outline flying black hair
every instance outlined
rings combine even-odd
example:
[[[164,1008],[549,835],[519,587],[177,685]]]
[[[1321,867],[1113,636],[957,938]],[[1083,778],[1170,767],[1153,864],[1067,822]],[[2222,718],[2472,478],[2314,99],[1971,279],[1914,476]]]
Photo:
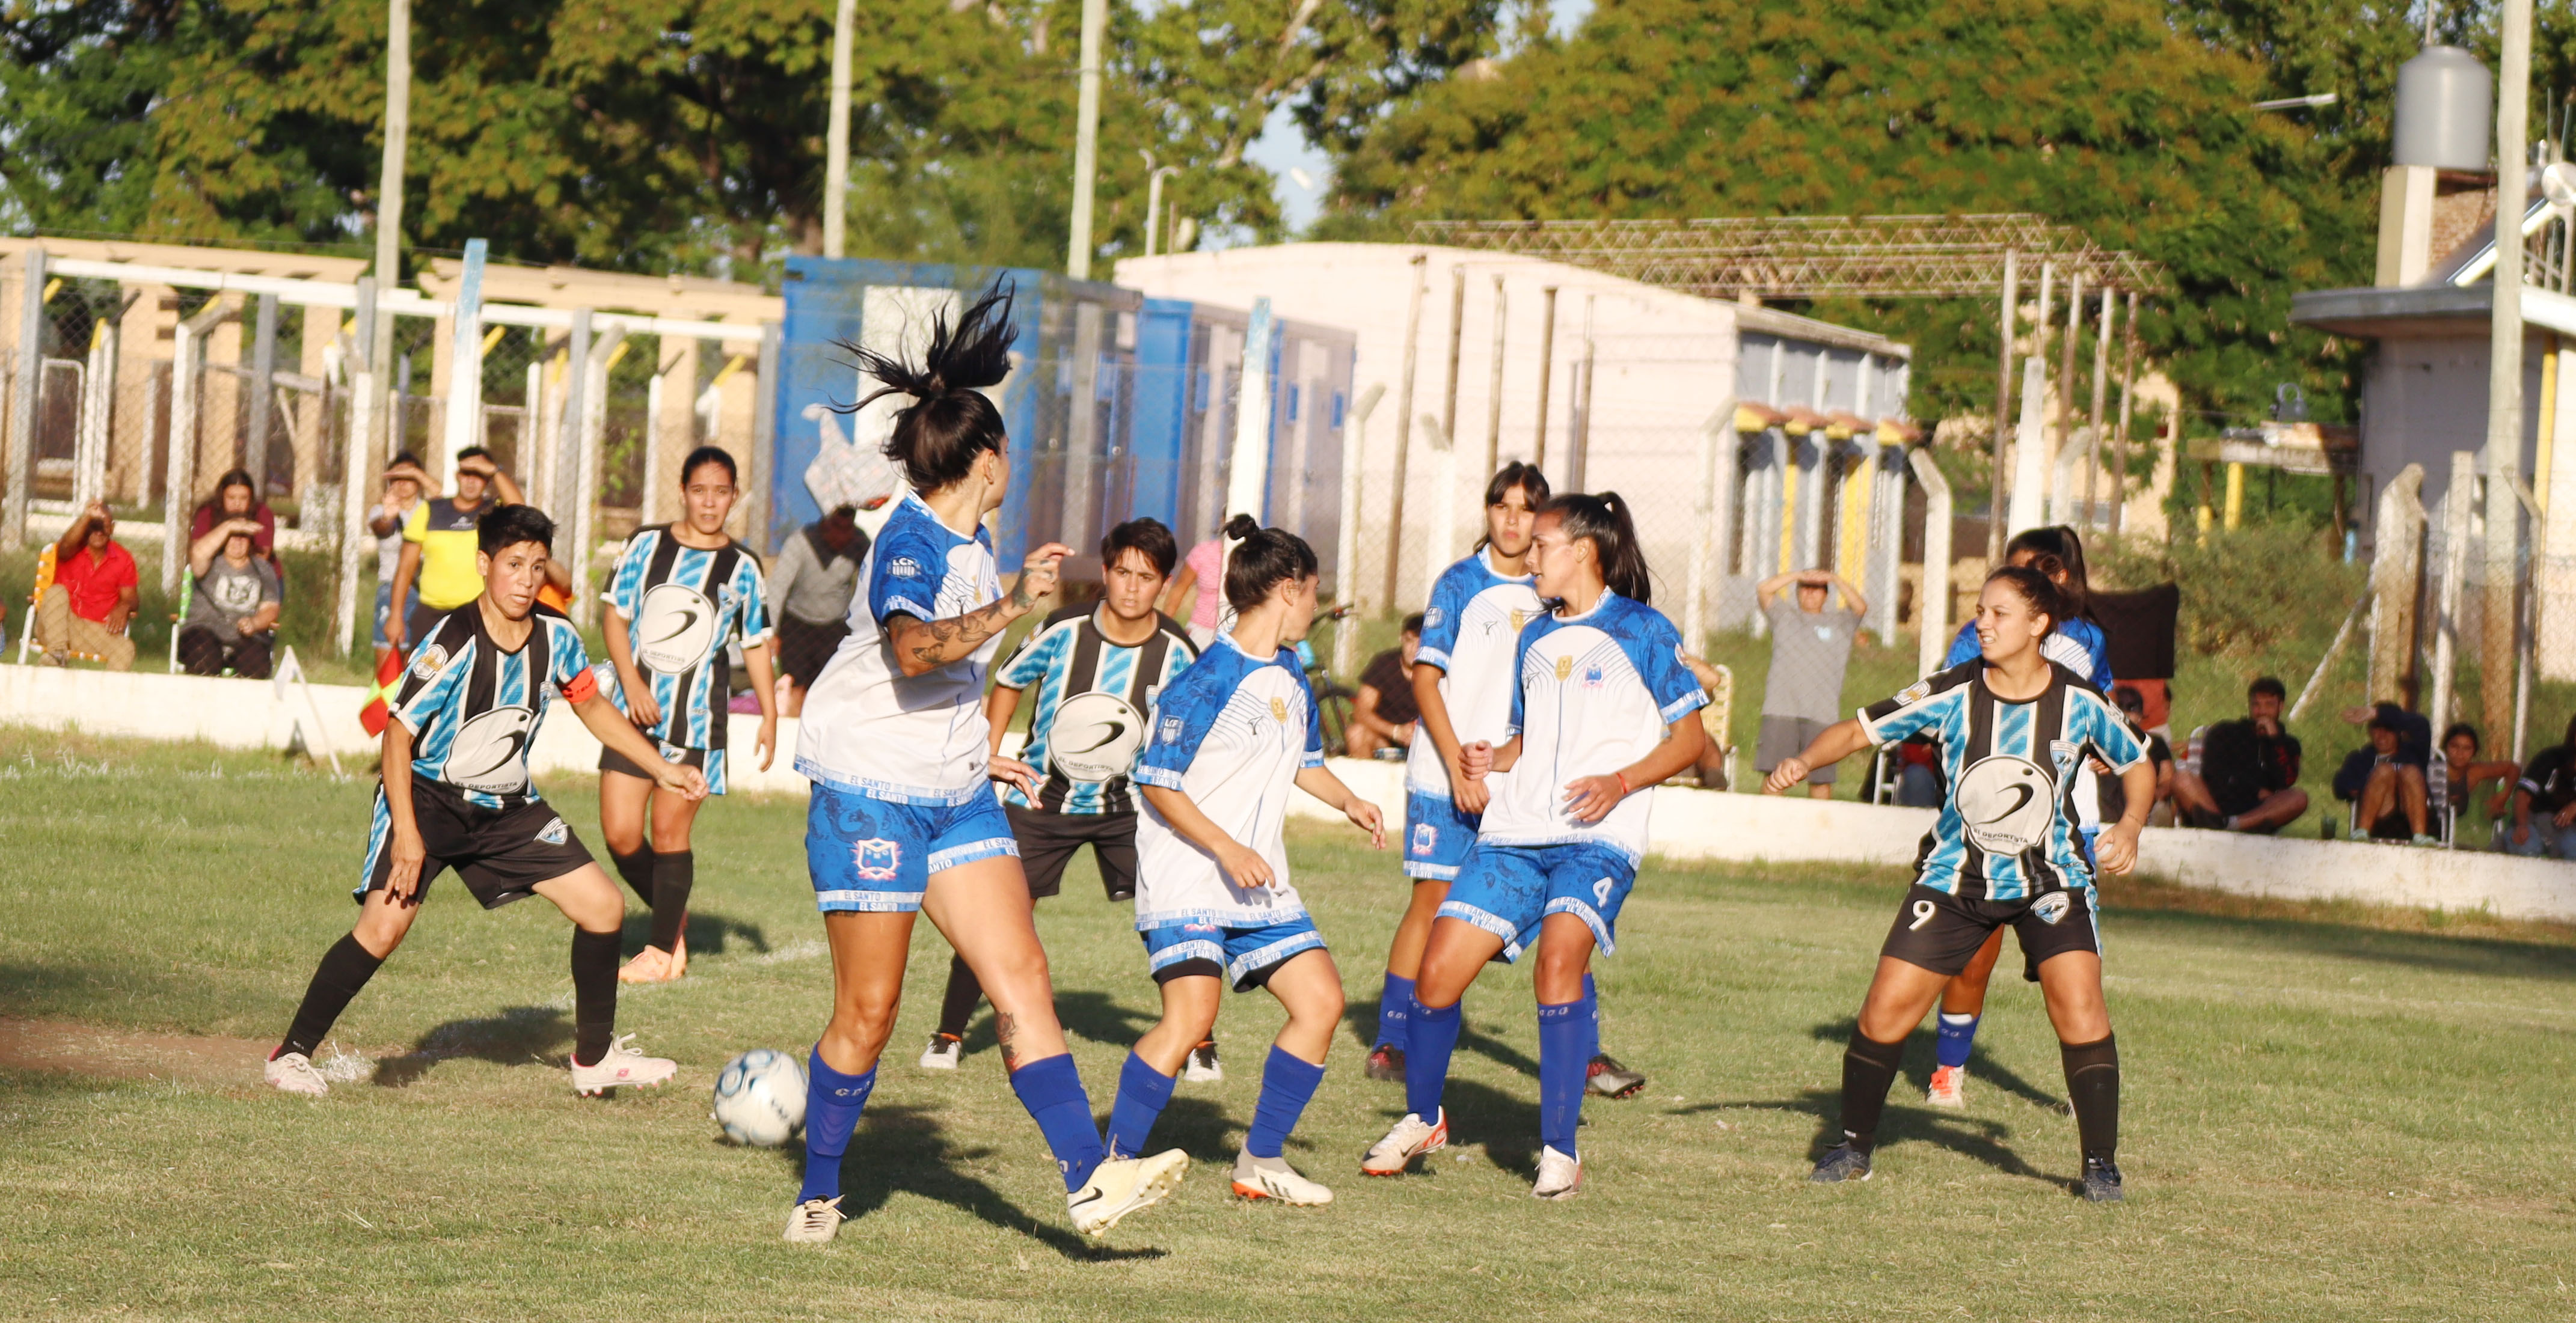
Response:
[[[1003,382],[1010,372],[1009,348],[1018,331],[1010,319],[1015,290],[998,279],[951,326],[944,312],[933,316],[930,338],[917,366],[846,340],[834,341],[860,371],[884,383],[883,387],[847,407],[833,406],[835,413],[854,413],[883,394],[905,394],[914,398],[899,414],[881,453],[901,466],[912,488],[929,494],[965,478],[981,453],[1004,449],[1006,428],[998,409],[980,390]]]
[[[483,514],[477,522],[477,549],[488,555],[496,555],[507,547],[527,542],[539,543],[550,551],[555,529],[554,522],[538,508],[523,504],[499,506]]]
[[[1311,546],[1300,536],[1279,528],[1263,528],[1248,514],[1237,514],[1225,524],[1224,535],[1238,540],[1226,564],[1223,583],[1227,602],[1239,613],[1258,607],[1279,583],[1314,576],[1319,572],[1319,561]]]
[[[691,474],[702,465],[713,464],[721,466],[726,471],[728,483],[738,483],[738,473],[735,460],[725,449],[711,445],[702,445],[692,450],[685,458],[679,472],[684,488]]]
[[[1567,538],[1592,541],[1605,584],[1614,592],[1642,605],[1650,602],[1651,580],[1626,500],[1613,491],[1594,494],[1570,493],[1551,497],[1540,506],[1540,513],[1556,515]]]
[[[1525,499],[1533,510],[1545,505],[1551,495],[1551,487],[1543,472],[1535,465],[1516,460],[1501,467],[1489,481],[1483,503],[1488,508],[1501,503],[1506,494],[1516,488],[1522,491]],[[1472,550],[1481,550],[1490,543],[1490,533],[1480,535]]]

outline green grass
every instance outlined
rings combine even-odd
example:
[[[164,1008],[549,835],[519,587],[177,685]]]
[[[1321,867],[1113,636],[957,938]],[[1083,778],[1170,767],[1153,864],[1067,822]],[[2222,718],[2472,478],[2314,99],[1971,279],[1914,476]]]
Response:
[[[1929,1037],[1914,1044],[1873,1183],[1828,1191],[1802,1181],[1838,1088],[1840,1049],[1902,879],[1889,871],[1649,867],[1602,973],[1608,1046],[1654,1076],[1646,1097],[1589,1107],[1586,1196],[1563,1206],[1529,1200],[1536,1052],[1525,969],[1495,968],[1473,994],[1451,1100],[1458,1147],[1424,1176],[1364,1183],[1355,1159],[1401,1107],[1398,1089],[1360,1077],[1361,1037],[1347,1034],[1289,1155],[1341,1196],[1328,1210],[1238,1207],[1204,1166],[1176,1200],[1091,1246],[1067,1232],[1053,1170],[979,1026],[964,1071],[936,1077],[909,1064],[934,1012],[948,949],[925,931],[913,949],[911,998],[847,1170],[853,1222],[822,1251],[778,1243],[797,1156],[717,1143],[703,1091],[732,1052],[809,1043],[824,1018],[830,980],[802,871],[800,804],[738,797],[705,813],[691,979],[626,996],[621,1024],[684,1065],[677,1086],[602,1102],[575,1100],[552,1065],[569,1041],[565,923],[541,902],[481,914],[445,879],[409,943],[343,1020],[336,1042],[379,1061],[375,1079],[309,1102],[261,1090],[247,1049],[234,1079],[123,1080],[0,1069],[0,1316],[32,1318],[1117,1318],[1978,1318],[2565,1319],[2576,1307],[2576,1189],[2564,1097],[2576,1056],[2576,932],[2482,920],[2228,901],[2145,883],[2115,888],[2108,925],[2112,1009],[2124,1049],[2126,1206],[2097,1209],[2070,1196],[2076,1156],[2051,1033],[2028,985],[1999,979],[1963,1114],[1920,1109]],[[0,1015],[273,1041],[322,950],[345,926],[369,790],[273,757],[0,732]],[[1127,920],[1080,864],[1040,916],[1078,1061],[1104,1112],[1118,1062],[1156,1004]],[[1303,827],[1294,836],[1301,882],[1342,962],[1357,1025],[1373,1012],[1378,962],[1401,895],[1390,858]],[[1229,1159],[1252,1109],[1273,1003],[1234,997],[1219,1030],[1230,1078],[1181,1090],[1159,1134],[1210,1165]],[[591,783],[554,778],[555,803],[596,844]]]

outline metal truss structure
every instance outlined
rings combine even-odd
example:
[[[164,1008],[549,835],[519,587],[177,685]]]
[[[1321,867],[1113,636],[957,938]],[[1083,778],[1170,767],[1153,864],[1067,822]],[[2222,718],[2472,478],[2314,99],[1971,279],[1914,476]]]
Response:
[[[2165,286],[2163,269],[2134,253],[2102,249],[2080,231],[2030,213],[1742,218],[1681,220],[1419,221],[1410,230],[1414,241],[1507,252],[1561,261],[1657,286],[1721,299],[1747,295],[1768,299],[2001,296],[2006,254],[2018,254],[2025,272],[2037,261],[2055,264],[2061,276],[2081,275],[2083,287],[2153,295]]]

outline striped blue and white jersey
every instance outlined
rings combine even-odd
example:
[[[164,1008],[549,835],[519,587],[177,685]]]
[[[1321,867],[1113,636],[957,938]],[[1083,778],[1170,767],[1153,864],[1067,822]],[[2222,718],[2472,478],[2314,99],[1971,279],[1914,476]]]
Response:
[[[1598,823],[1583,823],[1566,810],[1565,785],[1580,777],[1614,774],[1643,758],[1664,740],[1669,723],[1707,704],[1707,696],[1685,664],[1680,633],[1659,611],[1606,590],[1593,609],[1580,617],[1544,613],[1520,634],[1506,732],[1522,738],[1518,761],[1508,772],[1494,773],[1492,794],[1477,835],[1480,841],[1515,847],[1587,842],[1615,850],[1633,862],[1647,849],[1650,794],[1630,794]]]
[[[1002,791],[1006,803],[1070,814],[1128,813],[1136,810],[1128,773],[1145,740],[1148,717],[1162,691],[1198,656],[1181,625],[1158,615],[1156,631],[1143,643],[1126,647],[1110,641],[1099,631],[1096,607],[1086,604],[1062,607],[1029,635],[996,674],[997,685],[1035,693],[1028,739],[1020,757],[1045,776],[1034,802],[1015,784]]]
[[[961,805],[988,790],[988,727],[982,708],[985,683],[1001,641],[998,632],[964,658],[908,678],[896,662],[885,621],[899,614],[927,622],[956,618],[999,600],[1001,591],[990,535],[980,525],[971,538],[949,530],[917,495],[907,491],[880,531],[859,571],[859,590],[850,607],[849,631],[807,693],[800,722],[795,769],[810,780],[880,799],[926,805]]]
[[[531,784],[526,756],[551,700],[558,696],[576,704],[597,691],[582,641],[573,623],[544,605],[533,608],[530,635],[517,651],[500,650],[486,632],[478,599],[441,618],[428,632],[397,689],[390,715],[413,733],[413,773],[454,787],[467,802],[489,809],[510,809],[542,799]]]
[[[766,644],[769,632],[760,562],[750,549],[735,541],[715,551],[685,546],[664,525],[637,530],[622,550],[603,600],[627,620],[629,652],[651,689],[662,719],[645,731],[666,745],[697,751],[726,748],[726,703],[731,691],[727,644],[738,635],[746,647]],[[603,661],[596,669],[598,683],[623,713],[628,707],[614,667]]]
[[[1227,836],[1263,857],[1275,878],[1272,888],[1238,887],[1211,854],[1173,829],[1145,799],[1137,829],[1138,880],[1136,925],[1140,931],[1181,923],[1211,923],[1231,927],[1261,927],[1299,917],[1306,911],[1292,882],[1282,831],[1295,776],[1304,768],[1324,765],[1320,718],[1310,686],[1291,649],[1283,647],[1266,660],[1248,654],[1224,634],[1162,694],[1152,714],[1153,736],[1131,773],[1139,783],[1181,791]]]
[[[2017,702],[2001,699],[1986,685],[1984,661],[1978,659],[1937,673],[1856,714],[1868,738],[1879,744],[1924,732],[1937,740],[1948,790],[1933,831],[1925,837],[1917,865],[1921,885],[1966,899],[2023,900],[2054,889],[2091,889],[2094,880],[2079,834],[2077,770],[2090,755],[2123,773],[2146,757],[2145,750],[2116,709],[2067,666],[2051,662],[2051,683],[2037,698]]]
[[[1416,661],[1442,668],[1439,688],[1459,744],[1505,741],[1515,679],[1513,670],[1521,630],[1543,613],[1531,576],[1507,576],[1493,569],[1488,550],[1481,550],[1449,567],[1436,581],[1424,615],[1422,642]],[[1447,799],[1453,792],[1437,746],[1431,739],[1415,739],[1407,757],[1406,782],[1408,790]]]

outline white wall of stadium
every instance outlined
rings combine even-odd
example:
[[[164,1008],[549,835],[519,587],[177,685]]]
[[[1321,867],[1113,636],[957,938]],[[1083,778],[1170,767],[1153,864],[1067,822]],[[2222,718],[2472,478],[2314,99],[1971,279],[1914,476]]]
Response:
[[[2576,922],[2576,864],[2467,851],[2433,850],[2150,828],[2142,845],[2142,869],[2185,885],[2241,895],[2288,900],[2339,900],[2456,912],[2485,911],[2506,919]],[[318,760],[334,750],[351,773],[363,773],[373,745],[357,721],[367,691],[352,686],[279,686],[262,681],[0,665],[0,723],[105,736],[205,742],[232,749],[284,749],[298,737]],[[1654,853],[1674,860],[1803,862],[1907,866],[1933,812],[1800,798],[1721,793],[1667,786],[1654,790]],[[807,783],[791,769],[797,723],[781,722],[779,758],[763,773],[751,753],[758,718],[735,716],[729,734],[734,792],[803,794]],[[536,775],[593,772],[601,746],[577,720],[562,712],[544,725],[530,755]],[[1400,827],[1403,793],[1401,764],[1335,759],[1334,770],[1360,794],[1377,802]],[[1341,816],[1300,795],[1296,813],[1337,822]]]

